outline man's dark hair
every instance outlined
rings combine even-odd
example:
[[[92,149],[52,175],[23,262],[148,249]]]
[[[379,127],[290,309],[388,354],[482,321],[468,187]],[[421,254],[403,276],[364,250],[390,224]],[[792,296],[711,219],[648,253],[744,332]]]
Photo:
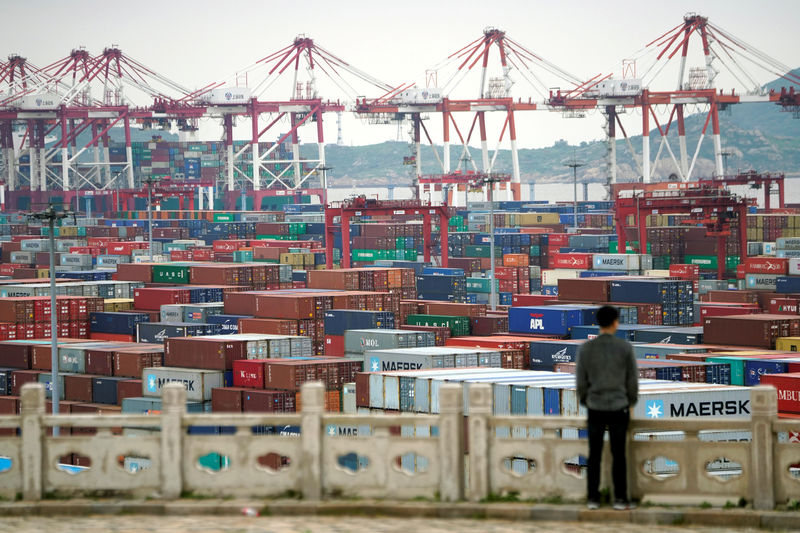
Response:
[[[597,321],[598,325],[602,328],[606,328],[612,325],[614,321],[618,319],[619,315],[618,311],[615,307],[609,306],[602,306],[597,313]]]

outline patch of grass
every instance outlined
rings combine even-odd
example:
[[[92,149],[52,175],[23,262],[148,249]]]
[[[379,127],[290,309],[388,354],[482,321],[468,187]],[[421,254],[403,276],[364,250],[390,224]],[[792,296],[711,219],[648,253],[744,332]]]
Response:
[[[712,504],[710,502],[704,501],[698,506],[702,509],[708,509],[712,508]]]
[[[518,492],[514,491],[510,491],[502,494],[490,493],[488,497],[483,502],[489,503],[506,502],[504,503],[515,502],[519,502],[520,500]]]
[[[683,516],[684,515],[682,515],[673,519],[672,524],[674,526],[681,526],[684,524],[685,520]]]
[[[792,511],[800,511],[800,500],[796,499],[792,499],[788,501],[786,506],[787,510]]]
[[[738,506],[733,502],[729,500],[728,500],[723,507],[725,509],[732,509]]]

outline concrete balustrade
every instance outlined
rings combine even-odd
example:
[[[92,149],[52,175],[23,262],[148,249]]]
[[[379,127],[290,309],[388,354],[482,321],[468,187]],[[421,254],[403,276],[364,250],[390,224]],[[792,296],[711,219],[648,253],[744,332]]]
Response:
[[[442,385],[439,414],[357,414],[325,413],[323,385],[313,382],[302,386],[302,412],[287,414],[187,414],[184,388],[176,383],[164,386],[161,415],[46,415],[43,385],[30,384],[23,386],[21,415],[0,417],[0,428],[20,428],[20,436],[0,438],[0,456],[10,458],[10,468],[0,473],[0,495],[38,501],[52,492],[67,497],[104,492],[175,499],[187,493],[215,496],[276,497],[293,493],[311,501],[340,496],[404,499],[419,497],[478,501],[512,491],[522,498],[583,499],[586,482],[577,457],[587,455],[587,442],[577,438],[586,420],[573,417],[493,416],[491,385],[473,384],[468,388],[469,416],[465,417],[461,384]],[[771,509],[778,503],[800,498],[800,476],[790,473],[791,465],[800,465],[800,444],[779,436],[800,431],[800,421],[777,420],[775,389],[755,386],[751,393],[751,420],[702,419],[632,420],[628,444],[630,496],[658,503],[748,500],[756,510]],[[91,460],[90,469],[69,469],[59,465],[60,456],[77,453]],[[48,430],[54,428],[97,428],[97,433],[53,437]],[[711,442],[700,432],[727,431],[748,437]],[[259,434],[252,427],[300,427],[298,432]],[[205,434],[187,430],[191,427],[226,427],[224,434]],[[220,459],[217,469],[200,463],[209,454]],[[604,484],[610,477],[610,459],[604,461]],[[352,462],[344,466],[340,458],[350,456]],[[665,432],[673,432],[671,441],[664,438]]]

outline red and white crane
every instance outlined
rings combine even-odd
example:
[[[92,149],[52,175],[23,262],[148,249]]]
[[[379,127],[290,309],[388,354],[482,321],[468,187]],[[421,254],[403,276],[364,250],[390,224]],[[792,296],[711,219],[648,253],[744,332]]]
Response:
[[[797,110],[800,100],[796,87],[800,87],[800,77],[794,75],[788,67],[711,22],[705,17],[690,12],[680,23],[646,45],[635,59],[623,61],[622,78],[608,78],[592,84],[578,97],[556,93],[548,101],[552,109],[601,109],[607,118],[609,177],[611,183],[617,183],[618,174],[616,151],[617,128],[621,131],[634,160],[641,180],[647,184],[654,178],[665,149],[674,167],[674,172],[681,181],[689,181],[694,174],[701,147],[710,126],[714,155],[715,175],[720,176],[724,173],[719,111],[733,104],[768,102],[778,104],[785,110]],[[687,148],[685,123],[686,111],[690,107],[705,110],[705,120],[691,158]],[[621,117],[629,108],[641,112],[642,142],[641,156],[637,153],[629,139]],[[767,91],[750,71],[753,67],[787,81],[787,87],[779,91]],[[663,73],[668,66],[676,68],[677,82],[675,90],[656,90],[656,86],[666,84]],[[687,69],[690,45],[698,40],[703,66]],[[717,77],[722,72],[739,84],[740,88],[726,92],[717,88]],[[651,156],[650,133],[654,124],[661,139],[655,159]],[[668,140],[673,124],[678,128],[678,155]]]
[[[483,32],[482,36],[451,54],[434,68],[426,72],[426,87],[404,87],[375,100],[360,99],[356,112],[363,115],[382,114],[411,122],[416,175],[418,179],[424,176],[421,147],[423,134],[432,147],[443,179],[435,185],[447,185],[467,165],[472,166],[472,171],[487,174],[496,174],[496,160],[503,142],[507,138],[511,156],[511,179],[509,184],[500,183],[507,192],[507,198],[519,199],[521,176],[517,143],[516,112],[536,110],[547,99],[548,89],[556,84],[571,87],[565,92],[571,95],[588,84],[512,39],[502,30],[488,26]],[[429,113],[440,113],[442,118],[442,155],[440,156],[431,135],[423,121]],[[493,153],[491,153],[487,131],[487,113],[497,113],[503,120]],[[456,97],[456,89],[475,71],[479,77],[476,96],[471,98]],[[515,75],[525,81],[531,94],[515,100],[512,96],[512,87],[516,84]],[[451,168],[451,132],[455,132],[461,148],[457,169]],[[465,113],[474,114],[468,130],[460,129],[455,115]],[[480,168],[473,157],[470,144],[475,133],[480,142]],[[436,181],[435,175],[426,177],[420,184],[420,196],[424,187]],[[468,193],[469,185],[455,185]],[[489,69],[494,69],[500,75],[492,77]],[[496,55],[500,62],[495,64],[492,58]],[[444,84],[438,87],[438,80],[444,80]]]

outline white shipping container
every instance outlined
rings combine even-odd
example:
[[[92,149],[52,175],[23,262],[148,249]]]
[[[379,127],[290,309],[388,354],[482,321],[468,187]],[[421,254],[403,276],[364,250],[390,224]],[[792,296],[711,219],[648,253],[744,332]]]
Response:
[[[748,289],[761,289],[774,291],[776,287],[778,275],[772,274],[746,274],[745,279],[745,287]]]
[[[441,102],[443,98],[443,95],[441,90],[437,88],[420,88],[412,87],[400,93],[399,98],[400,103],[405,104],[433,104]]]
[[[214,105],[244,104],[252,99],[252,95],[250,89],[245,87],[223,87],[212,90],[201,97],[202,101]]]
[[[574,269],[553,269],[551,270],[542,270],[541,272],[543,285],[548,286],[557,285],[559,279],[577,279],[579,276],[580,270]]]
[[[647,277],[656,277],[658,278],[667,277],[671,276],[669,270],[645,270],[643,274]]]
[[[170,367],[151,367],[143,370],[143,396],[150,397],[160,397],[162,388],[166,383],[175,382],[183,384],[187,391],[186,399],[192,401],[204,401],[211,400],[212,389],[225,386],[223,372],[203,369],[194,369]]]
[[[789,275],[800,275],[800,256],[795,258],[789,258],[788,265],[788,271]]]
[[[12,104],[23,110],[31,110],[35,111],[48,110],[56,110],[61,104],[61,98],[59,95],[52,93],[45,93],[41,94],[25,96],[18,100],[18,104]]]
[[[597,270],[624,271],[638,271],[641,267],[640,254],[594,254],[592,269]],[[652,267],[652,256],[650,256],[651,260]]]

